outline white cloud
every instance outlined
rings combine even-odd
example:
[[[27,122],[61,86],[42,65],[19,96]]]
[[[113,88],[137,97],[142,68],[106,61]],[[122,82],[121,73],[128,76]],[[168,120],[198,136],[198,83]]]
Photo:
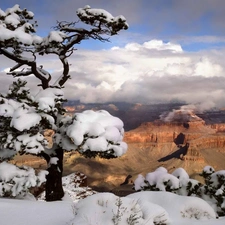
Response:
[[[182,48],[179,44],[175,44],[170,42],[165,43],[161,40],[158,40],[154,39],[143,43],[142,45],[138,43],[133,42],[125,45],[125,49],[129,51],[137,51],[145,49],[147,49],[159,51],[166,51],[166,50],[170,51],[174,53],[183,52]],[[116,50],[121,49],[118,47],[113,47],[112,50]]]
[[[0,71],[1,72],[8,73],[10,71],[10,67],[2,69],[2,71]]]
[[[165,43],[161,40],[150,40],[152,41],[144,42],[143,47],[147,48],[148,49],[162,50],[170,50],[175,53],[178,52],[183,52],[182,47],[180,45],[171,43],[170,42],[166,43]]]
[[[132,51],[136,51],[140,50],[142,46],[140,44],[136,43],[128,43],[125,47],[125,49]],[[116,50],[120,48],[117,47],[113,47],[112,50]]]
[[[199,62],[196,63],[194,73],[197,75],[203,75],[207,77],[220,75],[224,73],[224,68],[220,65],[216,63],[211,62],[209,58],[205,57],[204,57],[200,59]]]
[[[220,106],[225,104],[223,98],[225,91],[224,86],[225,76],[225,63],[222,59],[225,50],[212,50],[197,52],[186,52],[182,50],[182,46],[169,42],[165,43],[160,40],[151,40],[142,44],[133,42],[125,45],[125,48],[117,47],[107,50],[84,50],[80,49],[73,54],[69,59],[69,63],[71,63],[71,68],[70,73],[72,78],[66,85],[65,93],[68,99],[79,99],[85,102],[96,102],[123,101],[149,103],[164,102],[174,100],[174,99],[184,101],[188,103],[204,103],[206,100]],[[43,64],[45,69],[53,72],[53,81],[60,73],[61,65],[56,58],[48,58],[47,62],[43,60],[39,63]],[[35,83],[31,78],[29,83],[34,87]]]

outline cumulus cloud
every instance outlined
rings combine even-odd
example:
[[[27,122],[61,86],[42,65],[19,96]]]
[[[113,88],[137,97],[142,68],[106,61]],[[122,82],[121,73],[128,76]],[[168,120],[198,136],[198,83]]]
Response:
[[[221,51],[206,51],[194,53],[184,52],[179,44],[165,43],[159,40],[154,40],[140,44],[135,42],[128,44],[123,48],[115,47],[110,50],[98,51],[79,51],[78,55],[75,55],[73,60],[77,62],[72,69],[73,79],[68,86],[69,93],[74,93],[68,97],[80,99],[85,102],[97,102],[118,101],[139,102],[147,104],[172,101],[174,100],[197,104],[207,101],[213,102],[212,106],[216,105],[220,106],[223,105],[223,98],[225,90],[223,86],[225,79],[224,73],[225,65],[219,58]]]
[[[200,104],[212,107],[216,106],[221,107],[225,105],[224,99],[225,91],[224,85],[225,79],[225,64],[221,58],[225,50],[212,50],[196,52],[185,52],[178,43],[168,42],[164,42],[160,40],[150,40],[141,44],[133,42],[127,44],[123,47],[114,47],[108,50],[77,50],[69,59],[71,66],[70,74],[72,78],[66,85],[65,93],[68,99],[78,99],[86,103],[101,102],[124,101],[135,103],[139,102],[144,104],[159,103],[174,101],[178,101],[185,102],[189,104]],[[43,60],[40,62],[45,68],[53,73],[53,80],[56,79],[61,72],[61,66],[56,58],[48,58],[48,60]],[[29,77],[29,83],[34,91],[35,80]],[[5,89],[5,81],[1,85]]]
[[[162,121],[169,122],[175,121],[178,122],[182,122],[197,121],[202,120],[201,118],[196,115],[196,113],[202,113],[207,110],[210,110],[215,107],[215,104],[211,101],[206,100],[206,101],[202,103],[185,105],[181,106],[180,109],[173,109],[172,111],[168,112],[164,112],[159,116]]]
[[[183,51],[180,45],[179,44],[169,43],[171,42],[165,43],[161,40],[152,40],[147,42],[146,41],[143,45],[143,47],[144,47],[148,49],[162,50],[169,50],[175,53],[177,52],[181,52]]]
[[[166,50],[171,51],[174,53],[182,52],[183,51],[180,45],[178,44],[171,43],[169,42],[165,43],[161,40],[157,40],[155,39],[142,43],[144,44],[134,43],[136,42],[129,43],[125,45],[125,49],[129,51],[138,51],[142,50],[147,49],[153,50],[160,51]],[[116,46],[110,49],[115,50],[121,49],[120,48]]]
[[[162,0],[142,0],[138,1],[120,0],[109,1],[101,0],[89,0],[62,1],[58,0],[38,2],[33,0],[28,1],[18,0],[17,2],[23,8],[27,8],[34,12],[39,24],[38,31],[44,34],[59,20],[76,21],[76,9],[90,3],[92,7],[106,9],[114,15],[124,15],[127,19],[130,29],[111,39],[115,46],[102,43],[101,48],[113,47],[105,50],[89,50],[80,48],[85,45],[78,46],[78,50],[69,59],[71,66],[70,74],[72,78],[66,85],[65,93],[68,99],[79,99],[84,102],[102,102],[119,101],[138,102],[147,104],[174,101],[184,101],[190,104],[201,104],[202,108],[225,106],[224,97],[225,65],[224,58],[225,48],[218,49],[219,44],[225,43],[224,33],[225,29],[224,21],[225,17],[224,11],[225,1],[221,0],[208,1],[202,0],[197,1],[173,0],[166,2]],[[5,72],[14,64],[0,55],[0,89],[4,92],[13,79],[9,76],[5,76]],[[56,80],[61,71],[61,65],[55,57],[49,56],[44,59],[40,59],[39,63],[47,70],[53,74],[52,81]],[[185,46],[200,44],[214,44],[218,48],[194,52],[185,52]],[[38,92],[37,80],[33,77],[26,77],[33,93]],[[3,9],[12,7],[16,2],[9,0],[1,4]],[[91,49],[96,49],[96,45],[100,46],[99,42],[88,41]],[[164,42],[161,37],[170,41]]]

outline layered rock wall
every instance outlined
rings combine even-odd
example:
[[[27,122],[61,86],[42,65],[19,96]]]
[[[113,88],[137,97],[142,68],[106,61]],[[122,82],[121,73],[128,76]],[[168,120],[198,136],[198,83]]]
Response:
[[[175,143],[177,146],[177,152],[182,146],[188,145],[187,153],[180,157],[185,160],[197,161],[201,162],[204,161],[203,157],[201,154],[201,150],[208,149],[216,149],[219,151],[225,152],[225,124],[206,125],[203,120],[194,121],[182,123],[174,122],[176,123],[159,121],[144,123],[136,129],[125,133],[125,137],[124,140],[128,143],[141,143],[151,145],[154,147],[159,148],[160,145],[165,145],[168,143]]]
[[[219,124],[213,124],[209,126],[213,129],[217,131],[215,132],[225,132],[225,123],[221,123]]]

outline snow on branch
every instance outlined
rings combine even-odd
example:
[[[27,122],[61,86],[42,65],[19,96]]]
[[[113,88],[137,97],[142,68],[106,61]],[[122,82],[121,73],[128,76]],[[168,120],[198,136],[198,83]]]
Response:
[[[95,111],[87,110],[81,113],[75,113],[71,122],[66,120],[61,127],[61,134],[66,133],[65,137],[61,139],[61,146],[68,151],[72,150],[76,150],[88,157],[94,157],[98,155],[105,158],[116,157],[123,155],[127,149],[127,145],[122,141],[124,133],[123,122],[118,118],[113,116],[104,110]]]
[[[21,154],[39,154],[45,151],[45,149],[48,145],[48,142],[43,135],[44,129],[56,129],[56,121],[58,113],[63,111],[62,104],[64,100],[62,90],[55,88],[51,88],[40,91],[38,95],[35,98],[29,95],[29,91],[26,87],[26,82],[19,80],[11,85],[8,94],[0,97],[0,143],[1,147],[0,152],[0,158],[5,159],[10,158],[18,152]],[[7,153],[6,149],[11,150]]]
[[[77,15],[81,20],[83,22],[90,25],[100,28],[101,26],[105,26],[106,27],[110,30],[111,34],[112,35],[113,35],[117,34],[120,30],[124,29],[124,30],[128,29],[128,24],[124,16],[120,16],[114,17],[108,12],[106,10],[100,9],[93,9],[88,5],[87,5],[83,8],[79,8],[77,11]]]
[[[147,174],[145,177],[139,174],[134,183],[134,189],[137,191],[147,190],[154,191],[163,191],[172,192],[184,196],[196,196],[208,202],[212,206],[219,216],[225,216],[225,170],[222,170],[215,172],[214,168],[210,166],[205,166],[205,167],[200,175],[205,178],[204,185],[197,180],[189,178],[189,176],[186,171],[182,168],[178,168],[170,175],[165,168],[161,167],[152,172]]]
[[[37,186],[40,186],[43,182],[47,181],[46,180],[45,176],[49,173],[46,171],[41,171],[36,175],[34,169],[26,166],[20,167],[10,164],[6,162],[2,162],[1,164],[0,162],[0,196],[9,197],[15,197],[20,196],[20,197],[24,196],[29,192],[29,188]]]
[[[8,9],[4,12],[2,9],[0,12],[0,47],[4,45],[5,46],[10,47],[15,46],[16,42],[18,45],[19,43],[25,45],[39,44],[42,40],[42,38],[38,36],[32,34],[35,32],[36,22],[30,23],[28,22],[33,20],[34,15],[32,11],[27,11],[27,9],[20,9],[19,5],[17,4],[13,7]]]
[[[55,30],[49,32],[49,34],[45,37],[41,37],[35,34],[36,30],[37,22],[33,20],[34,14],[26,9],[20,9],[19,5],[15,5],[15,6],[4,11],[0,9],[0,54],[2,54],[8,58],[16,62],[15,66],[11,68],[9,74],[15,77],[33,75],[41,81],[41,85],[43,89],[53,86],[62,87],[70,77],[69,70],[69,65],[67,58],[71,56],[75,49],[74,45],[79,44],[84,40],[89,39],[93,39],[103,41],[107,41],[110,39],[106,36],[111,36],[117,34],[120,30],[124,30],[128,29],[128,25],[124,16],[113,17],[110,13],[102,9],[91,9],[90,6],[86,6],[77,10],[77,15],[81,21],[86,24],[90,25],[87,29],[76,27],[77,23],[75,22],[57,22],[57,26],[54,26]],[[62,64],[62,73],[56,84],[50,85],[51,78],[51,74],[39,66],[37,64],[37,57],[45,55],[46,54],[53,54],[58,56],[60,61]],[[25,71],[22,66],[28,67]]]

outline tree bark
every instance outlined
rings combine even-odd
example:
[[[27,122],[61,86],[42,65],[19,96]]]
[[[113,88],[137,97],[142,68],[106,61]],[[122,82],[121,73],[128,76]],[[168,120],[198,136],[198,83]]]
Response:
[[[56,150],[56,156],[54,156],[58,158],[57,164],[50,164],[48,169],[46,170],[49,172],[47,176],[46,177],[46,192],[45,197],[46,201],[54,201],[61,200],[64,195],[64,193],[62,185],[62,181],[63,165],[63,157],[64,153],[63,149],[59,148],[57,149]]]

